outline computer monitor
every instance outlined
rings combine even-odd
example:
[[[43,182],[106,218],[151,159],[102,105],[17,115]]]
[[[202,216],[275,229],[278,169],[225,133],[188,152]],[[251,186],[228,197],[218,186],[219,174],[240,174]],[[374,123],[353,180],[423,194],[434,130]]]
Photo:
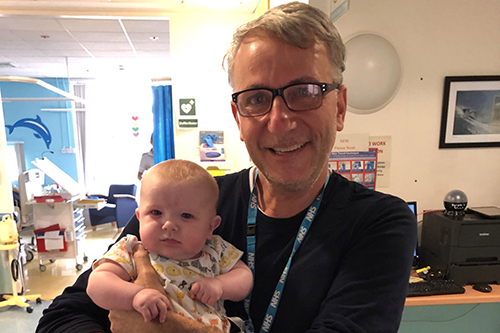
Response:
[[[417,202],[415,201],[410,201],[406,203],[409,205],[408,206],[413,213],[414,213],[415,219],[415,223],[417,223]],[[415,268],[418,264],[419,253],[418,252],[418,240],[416,246],[415,244],[414,253],[413,265]]]

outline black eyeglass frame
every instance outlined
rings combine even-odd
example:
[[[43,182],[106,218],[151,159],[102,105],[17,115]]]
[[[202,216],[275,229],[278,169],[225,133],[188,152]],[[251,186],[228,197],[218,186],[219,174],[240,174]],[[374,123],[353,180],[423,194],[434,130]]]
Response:
[[[266,114],[271,110],[274,99],[277,96],[281,96],[283,100],[289,109],[296,112],[313,110],[312,109],[304,110],[295,110],[291,108],[288,104],[284,95],[284,90],[292,86],[312,84],[320,87],[322,92],[322,98],[327,93],[334,90],[338,89],[341,85],[334,82],[333,83],[313,82],[302,82],[298,83],[294,83],[280,88],[275,89],[269,88],[253,88],[240,91],[232,94],[232,100],[236,105],[239,115],[245,117],[251,117],[260,116]],[[258,90],[266,90],[272,92],[272,97],[269,109],[265,112],[257,114],[251,115],[243,115],[240,110],[237,101],[239,95],[243,93]],[[319,108],[322,105],[322,101],[321,104],[315,108]]]

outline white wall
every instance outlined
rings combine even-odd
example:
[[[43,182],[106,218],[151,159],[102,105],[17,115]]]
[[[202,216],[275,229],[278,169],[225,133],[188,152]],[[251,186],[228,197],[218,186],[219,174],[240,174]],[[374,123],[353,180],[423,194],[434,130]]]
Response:
[[[500,2],[495,0],[477,2],[472,0],[410,1],[385,0],[373,1],[351,0],[350,10],[335,23],[345,41],[362,32],[375,32],[387,38],[396,48],[401,58],[403,69],[403,77],[399,92],[387,106],[379,112],[369,115],[347,114],[345,133],[368,133],[372,135],[392,135],[392,159],[390,188],[381,188],[382,191],[395,194],[407,200],[418,200],[418,211],[443,208],[443,198],[448,191],[457,188],[468,194],[469,206],[493,205],[500,206],[500,148],[438,149],[444,82],[444,76],[483,75],[500,75],[500,21],[498,17]]]
[[[6,135],[3,129],[5,127],[2,103],[0,103],[0,130],[0,150],[0,211],[0,218],[2,218],[4,214],[9,214],[13,213],[13,205],[12,188],[7,175],[7,167],[5,159],[7,147]],[[0,93],[0,101],[1,99],[1,91]]]
[[[403,78],[398,94],[383,110],[370,115],[357,115],[351,112],[347,115],[345,133],[368,133],[373,136],[388,135],[392,137],[392,158],[390,187],[379,190],[397,195],[406,200],[418,200],[418,210],[441,209],[444,196],[449,191],[456,188],[463,190],[469,197],[469,206],[493,205],[500,206],[500,148],[438,149],[444,80],[444,76],[477,75],[500,75],[500,21],[497,16],[500,11],[500,2],[496,0],[482,1],[480,5],[472,0],[411,1],[385,0],[373,1],[351,0],[350,10],[335,23],[345,41],[362,32],[375,32],[387,38],[395,47],[400,55],[403,68]],[[237,129],[231,114],[229,104],[231,90],[227,84],[226,75],[220,68],[221,59],[236,27],[253,17],[249,15],[189,15],[171,15],[171,48],[174,67],[182,70],[173,74],[174,108],[178,114],[178,98],[196,98],[200,130],[224,130],[228,158],[234,161],[234,171],[249,165],[244,145],[240,143]],[[199,160],[197,149],[198,131],[176,130],[176,157]]]
[[[373,1],[351,0],[350,10],[335,23],[346,41],[360,32],[375,32],[387,38],[395,46],[401,57],[404,74],[399,92],[385,108],[374,114],[364,116],[348,113],[345,133],[368,133],[373,136],[388,135],[392,137],[392,158],[390,187],[381,190],[401,197],[406,200],[418,200],[419,211],[442,208],[443,197],[451,189],[460,188],[468,194],[470,206],[491,205],[500,206],[500,148],[452,149],[438,149],[444,77],[464,75],[500,75],[500,19],[500,0],[484,0],[479,3],[471,0],[410,1],[386,0]],[[238,134],[229,106],[231,90],[227,83],[226,74],[221,68],[222,57],[236,28],[256,15],[250,14],[190,14],[174,13],[170,15],[174,113],[178,114],[178,98],[196,98],[199,126],[198,130],[176,130],[176,157],[199,161],[198,143],[200,130],[224,130],[228,160],[233,160],[233,171],[249,166],[248,156]]]
[[[196,98],[196,111],[199,127],[195,130],[185,130],[177,129],[175,133],[175,150],[176,158],[199,161],[199,131],[206,130],[224,130],[226,156],[227,160],[232,162],[234,172],[249,165],[249,159],[244,146],[239,139],[238,129],[232,115],[230,105],[230,95],[232,91],[227,82],[227,74],[222,68],[222,60],[226,50],[237,27],[253,18],[254,14],[191,14],[173,13],[170,17],[170,33],[172,69],[173,105],[175,114],[179,115],[179,98]]]

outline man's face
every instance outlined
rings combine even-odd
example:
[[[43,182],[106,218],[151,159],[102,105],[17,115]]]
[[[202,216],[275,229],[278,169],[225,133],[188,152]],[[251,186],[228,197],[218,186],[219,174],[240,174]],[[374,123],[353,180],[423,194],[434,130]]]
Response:
[[[313,110],[296,112],[289,110],[282,98],[278,96],[274,99],[271,110],[267,114],[254,117],[241,117],[238,113],[236,104],[232,103],[232,111],[240,131],[240,139],[245,142],[250,157],[271,184],[287,190],[300,190],[309,188],[327,168],[329,154],[335,141],[336,131],[343,130],[346,107],[346,91],[343,85],[339,90],[327,93],[324,97],[322,106]],[[327,51],[323,44],[317,44],[307,49],[302,49],[292,46],[272,37],[262,34],[245,38],[235,58],[233,81],[234,79],[234,92],[252,88],[280,88],[294,83],[307,82],[333,83],[335,70],[328,60]]]

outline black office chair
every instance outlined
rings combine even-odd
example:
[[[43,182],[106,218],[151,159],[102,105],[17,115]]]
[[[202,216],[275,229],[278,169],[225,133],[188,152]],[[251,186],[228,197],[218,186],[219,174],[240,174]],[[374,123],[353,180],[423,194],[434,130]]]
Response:
[[[134,183],[129,185],[110,185],[108,196],[100,195],[94,195],[107,201],[105,207],[99,210],[95,209],[90,209],[89,212],[90,220],[93,230],[96,230],[97,225],[113,222],[116,222],[117,229],[120,229],[124,227],[135,213],[135,210],[138,206],[135,196],[137,187]]]

